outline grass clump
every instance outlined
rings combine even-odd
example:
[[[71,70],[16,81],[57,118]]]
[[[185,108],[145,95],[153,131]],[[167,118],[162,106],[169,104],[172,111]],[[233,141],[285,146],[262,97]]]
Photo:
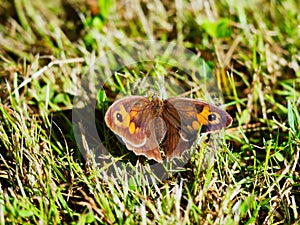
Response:
[[[226,224],[298,224],[300,199],[299,190],[300,119],[299,26],[299,8],[297,2],[293,0],[278,2],[259,0],[250,2],[230,1],[213,2],[209,1],[152,1],[102,1],[85,3],[78,1],[33,1],[0,2],[0,214],[0,224]],[[160,179],[152,170],[152,163],[127,151],[117,139],[112,139],[105,126],[103,119],[106,108],[115,97],[132,94],[134,87],[138,94],[147,94],[145,90],[158,84],[150,79],[159,75],[168,80],[163,87],[171,94],[185,93],[187,97],[210,98],[203,94],[203,87],[207,87],[213,97],[223,96],[228,111],[234,119],[233,125],[222,136],[210,138],[218,140],[219,146],[206,142],[194,149],[195,153],[187,163],[166,179]],[[190,77],[168,58],[172,43],[190,50],[207,63],[207,71],[215,77],[215,81],[211,83],[198,79],[196,70]],[[151,62],[142,61],[119,68],[120,60],[137,59],[140,51],[122,51],[123,57],[115,57],[115,48],[121,44],[134,42],[137,49],[142,40],[169,41],[165,51]],[[78,96],[82,97],[78,103],[94,104],[95,121],[86,115],[84,120],[96,124],[97,132],[90,132],[84,127],[78,127],[77,134],[72,119],[72,111],[79,106],[74,101]],[[114,157],[104,158],[100,167],[92,152],[101,145],[94,137],[100,138],[108,146]],[[84,150],[86,154],[82,155],[80,149]],[[184,91],[175,88],[179,85]],[[76,134],[81,138],[79,143]]]

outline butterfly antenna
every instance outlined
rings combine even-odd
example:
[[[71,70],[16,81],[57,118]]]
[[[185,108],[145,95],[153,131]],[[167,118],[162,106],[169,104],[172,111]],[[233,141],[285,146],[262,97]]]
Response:
[[[156,83],[159,89],[159,98],[162,99],[166,99],[168,97],[166,91],[165,87],[165,83],[164,76],[158,76],[158,81],[157,79]]]

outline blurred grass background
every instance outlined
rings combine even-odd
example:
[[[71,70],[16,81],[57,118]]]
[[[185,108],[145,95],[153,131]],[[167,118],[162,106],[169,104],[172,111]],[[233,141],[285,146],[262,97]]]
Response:
[[[300,149],[300,74],[299,69],[300,53],[300,6],[296,0],[272,1],[261,0],[249,1],[223,0],[219,1],[194,0],[116,1],[111,0],[61,1],[42,1],[14,0],[0,3],[0,203],[0,224],[298,224],[300,219],[299,211],[300,199],[299,155]],[[73,105],[72,101],[80,84],[80,80],[104,53],[123,43],[148,39],[174,41],[202,57],[211,68],[222,91],[228,111],[234,119],[233,125],[227,130],[223,143],[217,150],[215,163],[202,171],[201,150],[189,163],[186,168],[167,180],[150,185],[143,177],[128,178],[121,170],[115,179],[103,179],[106,168],[99,168],[83,159],[76,145],[73,134],[71,112]],[[123,72],[119,82],[109,84],[105,88],[110,101],[127,81],[147,74],[149,67],[142,65],[138,71],[128,69]],[[177,73],[166,68],[165,72],[172,75]],[[140,169],[133,164],[138,173]]]

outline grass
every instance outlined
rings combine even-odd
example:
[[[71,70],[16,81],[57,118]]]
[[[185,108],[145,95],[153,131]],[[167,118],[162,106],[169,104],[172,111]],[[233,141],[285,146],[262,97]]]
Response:
[[[174,1],[99,1],[100,6],[80,1],[22,1],[0,2],[0,119],[0,224],[299,224],[300,186],[299,168],[300,140],[300,82],[299,63],[300,59],[299,6],[296,0],[274,1]],[[160,92],[164,87],[170,96],[185,93],[187,97],[202,98],[222,103],[222,96],[229,112],[234,119],[232,126],[218,136],[212,135],[211,140],[192,150],[196,152],[189,161],[166,179],[160,179],[153,172],[152,162],[136,156],[125,148],[107,129],[103,120],[104,113],[115,97],[133,94],[148,94]],[[156,59],[120,67],[122,61],[141,57],[131,48],[117,52],[121,57],[115,58],[112,50],[123,43],[135,43],[135,47],[143,46],[140,41],[150,39],[168,42],[166,47]],[[208,78],[211,71],[215,79],[205,79],[181,69],[189,63],[196,63],[199,57],[206,61]],[[184,58],[183,65],[174,63],[169,56],[172,43],[190,50],[197,58]],[[113,156],[99,160],[93,157],[93,150],[100,149],[99,136]],[[83,114],[85,123],[74,123],[74,109]],[[91,113],[85,106],[94,103],[97,109]],[[97,130],[86,129],[93,123]],[[162,86],[162,77],[166,80]]]

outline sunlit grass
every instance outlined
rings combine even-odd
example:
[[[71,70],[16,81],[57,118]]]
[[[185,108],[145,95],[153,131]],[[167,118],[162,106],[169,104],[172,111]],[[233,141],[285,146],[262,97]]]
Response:
[[[210,1],[150,1],[120,1],[116,2],[110,1],[95,14],[94,8],[79,1],[33,1],[0,2],[0,80],[0,224],[9,224],[159,224],[297,224],[300,218],[299,211],[300,200],[299,191],[300,124],[299,21],[298,2],[291,0],[281,2],[265,1],[221,1],[214,4]],[[160,77],[170,81],[164,86],[170,96],[182,94],[186,97],[205,98],[204,90],[198,87],[219,88],[224,99],[217,103],[224,103],[235,121],[218,140],[218,145],[207,143],[195,148],[195,154],[185,166],[165,180],[160,180],[151,171],[149,163],[142,157],[137,157],[111,136],[102,120],[106,109],[115,98],[135,94],[148,95],[161,90],[162,84],[149,85],[149,80],[143,82],[142,77]],[[115,70],[119,58],[113,58],[111,52],[123,43],[152,39],[174,42],[189,49],[204,60],[212,71],[216,79],[214,83],[204,83],[195,76],[190,77],[179,68],[157,61],[134,64]],[[97,166],[88,142],[83,145],[88,157],[82,156],[76,141],[71,116],[75,97],[83,87],[87,95],[97,99],[96,119],[98,132],[104,144],[113,152],[110,163]],[[95,87],[103,87],[104,91],[95,90],[85,82],[96,77]],[[129,51],[121,51],[122,57],[128,59],[138,57]],[[88,141],[89,134],[82,132],[79,136]],[[168,59],[166,50],[159,59]],[[131,173],[127,173],[119,164],[130,169]],[[150,177],[143,176],[148,170]],[[117,171],[112,177],[110,171]],[[176,89],[177,84],[184,89]],[[154,89],[149,94],[148,87]]]

